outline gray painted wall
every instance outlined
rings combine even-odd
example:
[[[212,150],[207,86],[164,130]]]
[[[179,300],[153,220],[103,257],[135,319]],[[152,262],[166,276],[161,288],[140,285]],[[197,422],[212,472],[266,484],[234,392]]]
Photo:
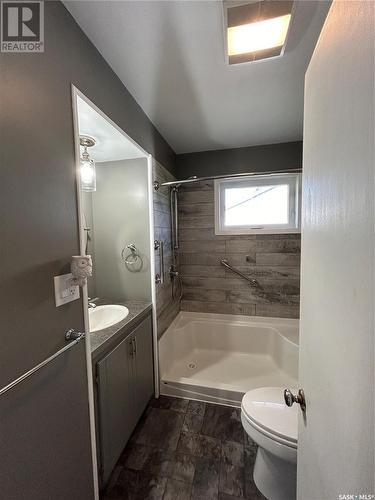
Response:
[[[87,391],[87,380],[84,369],[85,347],[82,342],[63,355],[58,357],[49,365],[0,398],[0,408],[1,417],[0,446],[2,456],[0,471],[0,500],[90,500],[94,498],[89,439]],[[23,331],[33,337],[33,325]],[[24,343],[20,348],[20,358],[27,347]],[[60,336],[63,329],[57,324]]]
[[[0,192],[0,286],[1,328],[0,383],[1,387],[38,363],[64,345],[64,332],[71,327],[83,329],[83,313],[81,300],[58,308],[54,307],[53,276],[67,271],[70,257],[79,251],[71,94],[71,82],[75,85],[124,130],[165,165],[173,171],[174,153],[60,2],[48,1],[45,5],[45,52],[41,54],[0,54],[1,79],[0,84],[0,169],[1,173]],[[89,499],[93,496],[90,449],[85,358],[83,349],[76,347],[74,363],[69,364],[67,356],[42,370],[43,382],[36,378],[34,384],[22,386],[0,399],[2,449],[1,485],[0,498],[13,499],[25,498],[42,500],[52,498]],[[58,406],[53,396],[57,394],[62,405]],[[16,435],[16,428],[22,438],[10,439]]]
[[[148,193],[147,159],[139,158],[137,159],[97,163],[97,191],[92,194],[93,210],[96,293],[100,298],[116,300],[151,300],[149,218]],[[133,242],[139,250],[143,263],[143,267],[125,265],[121,257],[122,248]],[[130,250],[125,250],[124,256],[130,255]],[[139,272],[132,272],[132,269],[140,269]]]
[[[192,175],[205,176],[257,171],[261,172],[275,170],[286,170],[302,167],[302,142],[293,142],[240,148],[206,151],[176,155],[176,175],[178,179],[184,179]]]

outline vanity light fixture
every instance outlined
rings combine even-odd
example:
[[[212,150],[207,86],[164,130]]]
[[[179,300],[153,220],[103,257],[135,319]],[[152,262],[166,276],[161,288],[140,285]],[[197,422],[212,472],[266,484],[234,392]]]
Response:
[[[293,1],[289,0],[267,0],[242,2],[233,6],[233,2],[224,0],[224,14],[226,34],[226,48],[229,64],[237,64],[247,62],[252,62],[282,56],[284,52],[292,16]]]
[[[81,184],[82,190],[88,192],[92,192],[96,191],[96,180],[95,163],[88,153],[87,148],[95,145],[96,143],[95,139],[91,137],[82,135],[80,138],[80,144],[84,149],[80,159],[80,170]]]

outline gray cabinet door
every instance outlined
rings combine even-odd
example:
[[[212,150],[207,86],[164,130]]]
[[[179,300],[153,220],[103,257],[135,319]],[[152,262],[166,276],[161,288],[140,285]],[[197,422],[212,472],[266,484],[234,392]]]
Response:
[[[152,324],[150,315],[135,328],[133,332],[97,363],[99,426],[100,461],[101,469],[101,483],[105,485],[132,432],[154,391],[153,368]]]
[[[134,372],[135,404],[135,410],[137,415],[137,419],[140,417],[154,392],[153,359],[152,326],[150,315],[137,327],[133,333],[135,341]]]
[[[134,410],[133,364],[133,352],[132,337],[128,337],[117,346],[101,360],[97,364],[99,414],[101,472],[102,482],[106,483],[137,422],[137,416]]]

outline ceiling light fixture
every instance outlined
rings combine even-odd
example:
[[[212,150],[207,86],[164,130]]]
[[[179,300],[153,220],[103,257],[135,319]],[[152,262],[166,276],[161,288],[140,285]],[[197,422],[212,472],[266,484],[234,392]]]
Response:
[[[242,25],[228,28],[228,54],[229,56],[253,52],[278,47],[282,47],[285,41],[291,17],[292,15],[289,14],[279,17],[249,24]]]
[[[95,163],[88,153],[87,148],[93,146],[97,143],[94,138],[87,136],[80,136],[80,144],[84,149],[80,159],[80,169],[81,185],[82,191],[91,192],[96,191],[96,180]]]
[[[238,3],[234,6],[230,0],[223,0],[225,25],[226,49],[229,64],[234,64],[257,61],[270,58],[279,57],[283,55],[287,41],[292,16],[293,0],[271,0],[245,1]]]

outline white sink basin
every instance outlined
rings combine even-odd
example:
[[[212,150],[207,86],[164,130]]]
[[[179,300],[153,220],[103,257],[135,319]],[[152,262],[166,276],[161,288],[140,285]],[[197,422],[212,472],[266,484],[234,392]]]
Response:
[[[118,323],[127,317],[129,313],[129,311],[127,307],[120,305],[114,305],[104,305],[89,309],[89,318],[90,332],[94,332],[111,326]]]

